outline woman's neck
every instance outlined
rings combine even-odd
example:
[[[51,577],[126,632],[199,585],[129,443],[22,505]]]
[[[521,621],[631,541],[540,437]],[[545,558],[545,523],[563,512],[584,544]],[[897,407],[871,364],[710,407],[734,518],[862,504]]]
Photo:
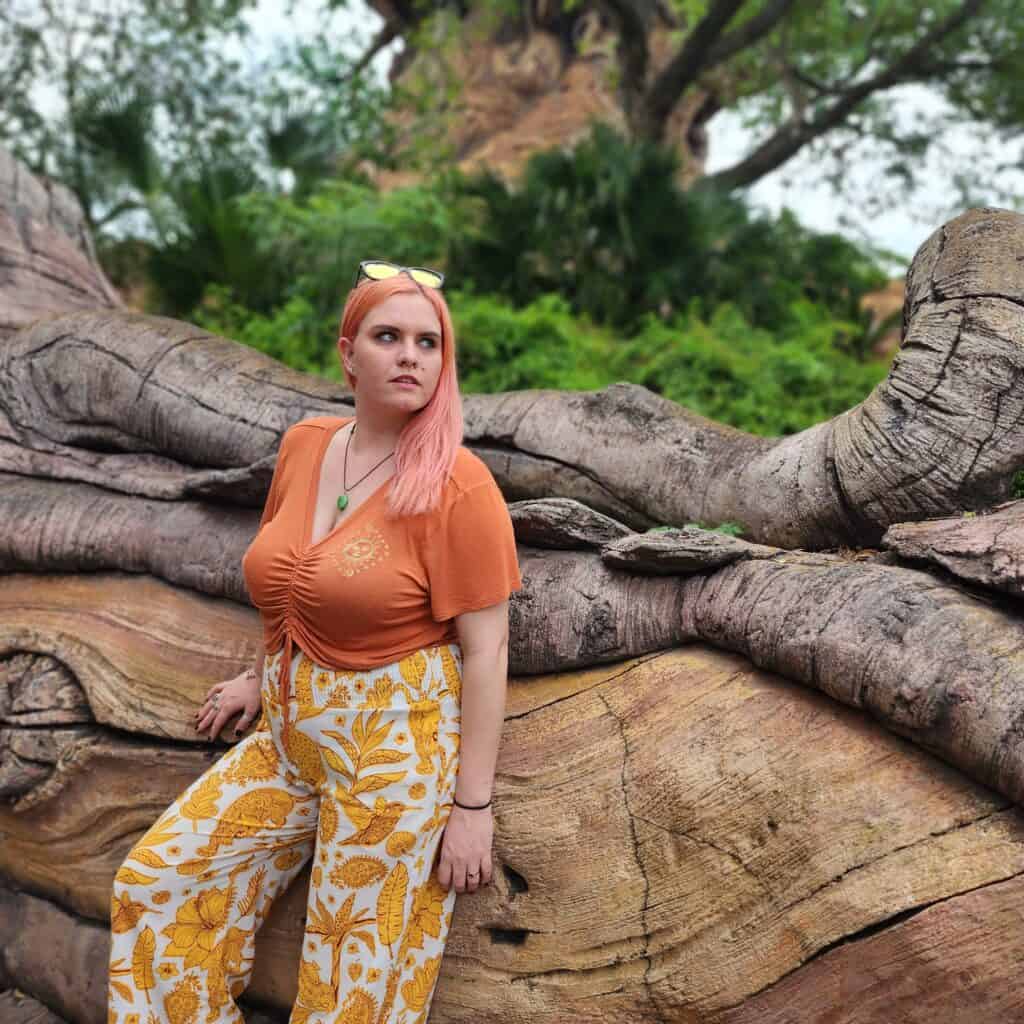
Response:
[[[402,431],[411,417],[411,414],[384,411],[361,408],[357,405],[355,412],[355,430],[351,440],[351,449],[354,454],[368,458],[386,455],[395,449]]]

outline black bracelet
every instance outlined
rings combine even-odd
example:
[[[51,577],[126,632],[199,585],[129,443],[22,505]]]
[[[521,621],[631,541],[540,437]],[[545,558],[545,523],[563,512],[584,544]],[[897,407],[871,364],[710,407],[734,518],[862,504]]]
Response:
[[[491,805],[493,801],[493,797],[483,804],[479,805],[468,805],[460,803],[453,795],[453,801],[458,806],[465,809],[483,809]]]

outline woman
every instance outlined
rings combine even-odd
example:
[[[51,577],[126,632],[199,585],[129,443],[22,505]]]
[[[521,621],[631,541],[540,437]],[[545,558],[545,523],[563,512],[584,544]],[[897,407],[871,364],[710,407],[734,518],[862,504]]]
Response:
[[[285,431],[258,533],[242,560],[249,593],[262,616],[265,652],[254,669],[213,686],[196,716],[196,730],[212,739],[237,715],[236,737],[263,711],[257,726],[189,787],[135,846],[116,875],[113,900],[108,1024],[236,1024],[242,1019],[234,1000],[250,982],[255,935],[271,904],[310,858],[314,857],[292,1024],[355,1020],[386,1024],[426,1021],[458,892],[473,892],[491,880],[491,789],[505,701],[509,593],[521,587],[511,519],[487,466],[464,446],[451,319],[435,272],[364,260],[343,310],[338,349],[355,401],[355,416],[313,416]]]

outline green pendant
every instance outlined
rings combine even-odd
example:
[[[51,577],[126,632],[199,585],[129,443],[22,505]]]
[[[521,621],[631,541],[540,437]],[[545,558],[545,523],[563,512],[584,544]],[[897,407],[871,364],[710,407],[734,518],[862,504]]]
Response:
[[[343,494],[338,497],[337,504],[339,510],[344,510],[348,503],[348,495]]]

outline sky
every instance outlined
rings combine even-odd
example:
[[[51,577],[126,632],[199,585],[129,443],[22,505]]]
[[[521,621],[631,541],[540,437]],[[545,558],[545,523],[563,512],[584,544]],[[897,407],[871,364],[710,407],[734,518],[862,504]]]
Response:
[[[834,231],[885,248],[903,259],[905,265],[893,264],[893,272],[902,270],[931,232],[960,211],[949,169],[951,162],[940,150],[933,150],[927,158],[919,187],[906,201],[881,215],[869,213],[855,199],[838,197],[826,185],[814,186],[808,183],[816,177],[815,157],[805,148],[780,168],[762,178],[747,190],[746,197],[753,206],[776,213],[787,205],[806,226],[823,231]],[[273,47],[276,41],[323,31],[356,33],[365,40],[382,22],[378,15],[358,0],[353,0],[347,10],[335,12],[326,25],[318,4],[297,3],[289,14],[287,0],[260,0],[248,17],[253,30],[254,54]],[[709,159],[705,170],[710,173],[730,165],[751,150],[757,141],[735,112],[722,111],[709,122]],[[945,132],[941,141],[950,154],[968,155],[991,166],[1001,156],[999,140],[983,139],[966,129]],[[934,91],[922,86],[903,86],[899,93],[900,108],[909,122],[929,118],[941,112],[944,101]],[[860,155],[850,170],[851,192],[864,196],[870,193],[879,177],[883,157],[869,153]],[[399,42],[379,53],[374,64],[382,79]],[[1024,174],[1018,174],[1014,183],[1024,195]],[[994,199],[984,199],[994,205],[1005,205]]]

